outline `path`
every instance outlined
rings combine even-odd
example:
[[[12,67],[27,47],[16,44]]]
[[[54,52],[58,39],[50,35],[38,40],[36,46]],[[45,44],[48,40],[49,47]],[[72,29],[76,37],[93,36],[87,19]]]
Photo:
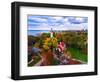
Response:
[[[54,53],[54,58],[58,60],[59,60],[61,65],[70,65],[79,64],[83,64],[85,63],[79,60],[75,59],[74,59],[70,57],[64,56],[68,54],[62,55],[62,58],[57,59],[56,55]],[[45,57],[44,56],[40,57],[43,58],[33,66],[45,66],[49,64],[46,64]]]

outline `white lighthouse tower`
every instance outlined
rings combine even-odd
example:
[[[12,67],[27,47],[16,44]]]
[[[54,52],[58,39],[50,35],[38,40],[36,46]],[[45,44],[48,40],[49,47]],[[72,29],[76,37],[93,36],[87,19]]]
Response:
[[[51,39],[53,36],[53,31],[51,27],[50,35]]]

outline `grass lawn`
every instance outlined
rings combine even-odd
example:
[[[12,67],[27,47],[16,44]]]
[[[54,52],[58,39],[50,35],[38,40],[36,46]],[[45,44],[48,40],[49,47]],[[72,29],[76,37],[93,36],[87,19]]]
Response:
[[[70,51],[71,54],[73,58],[80,60],[84,62],[87,62],[88,60],[88,55],[83,53],[76,48],[69,48],[66,50]]]

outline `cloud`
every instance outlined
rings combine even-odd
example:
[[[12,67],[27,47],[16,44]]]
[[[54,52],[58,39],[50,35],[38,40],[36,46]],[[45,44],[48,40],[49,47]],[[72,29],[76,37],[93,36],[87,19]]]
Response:
[[[86,17],[80,17],[66,16],[67,17],[63,16],[65,17],[61,16],[57,17],[58,16],[39,16],[31,15],[29,16],[28,17],[28,30],[51,30],[49,29],[53,28],[53,30],[78,30],[87,29],[88,25],[88,18]]]
[[[74,24],[87,23],[88,19],[87,21],[87,17],[72,17],[70,18],[69,16],[68,21],[73,24]]]

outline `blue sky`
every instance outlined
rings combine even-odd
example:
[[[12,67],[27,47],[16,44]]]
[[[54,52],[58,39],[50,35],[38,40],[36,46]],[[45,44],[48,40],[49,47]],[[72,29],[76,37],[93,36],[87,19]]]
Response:
[[[28,15],[28,20],[27,18],[28,24],[28,30],[50,30],[52,28],[54,30],[81,30],[86,29],[84,30],[88,29],[88,18],[86,17],[82,17],[68,16],[44,16],[32,15]]]

